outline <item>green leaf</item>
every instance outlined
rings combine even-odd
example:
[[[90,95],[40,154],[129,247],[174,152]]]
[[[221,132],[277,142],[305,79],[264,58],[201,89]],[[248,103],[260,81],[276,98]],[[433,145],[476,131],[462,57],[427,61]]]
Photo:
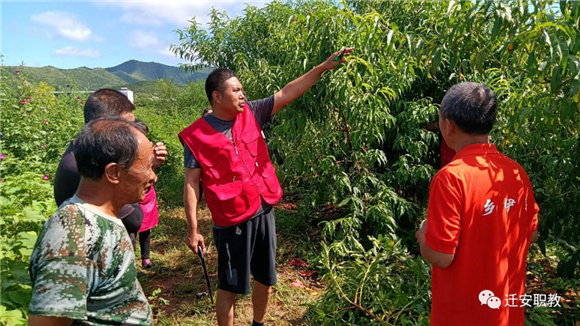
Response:
[[[536,66],[537,64],[534,52],[533,51],[529,54],[527,64],[527,70],[531,75],[535,74],[536,70]]]
[[[545,60],[541,62],[538,67],[538,71],[543,72],[545,69],[548,63],[547,60]]]
[[[431,59],[432,63],[431,68],[431,70],[434,74],[441,62],[441,49],[439,46],[433,53]]]
[[[31,293],[30,289],[26,290],[22,289],[17,289],[19,290],[12,290],[6,291],[6,292],[2,294],[7,296],[9,300],[17,306],[24,307],[29,305],[31,298]]]
[[[561,72],[559,64],[555,64],[552,72],[551,81],[551,92],[554,94],[558,92],[560,88],[561,84]]]
[[[553,57],[553,49],[550,36],[548,33],[549,32],[545,29],[543,29],[543,33],[545,38],[545,42],[547,43],[550,51],[550,57]]]
[[[448,14],[448,17],[451,12],[456,3],[454,0],[450,0],[447,9],[447,16]]]
[[[40,222],[45,221],[47,217],[40,211],[36,208],[32,207],[25,207],[23,211],[23,213],[26,217],[26,219],[32,222]]]
[[[475,65],[479,71],[483,72],[484,68],[484,64],[483,66],[484,60],[483,53],[479,52],[481,53],[476,54],[475,57]]]
[[[492,31],[492,35],[495,37],[499,32],[502,25],[502,20],[500,16],[496,13],[494,16],[494,23]]]
[[[24,325],[26,324],[26,320],[23,315],[23,313],[19,310],[7,310],[7,308],[4,305],[0,306],[0,320],[4,326],[11,326]]]
[[[394,34],[394,31],[391,29],[388,33],[387,37],[387,41],[386,44],[387,48],[390,48],[391,43],[393,34]]]
[[[350,202],[351,198],[349,197],[347,197],[338,204],[338,207],[340,207],[344,206]]]
[[[5,273],[3,273],[3,278],[11,279],[18,283],[22,285],[26,285],[30,283],[30,277],[28,271],[28,261],[24,262],[9,262],[9,270]]]

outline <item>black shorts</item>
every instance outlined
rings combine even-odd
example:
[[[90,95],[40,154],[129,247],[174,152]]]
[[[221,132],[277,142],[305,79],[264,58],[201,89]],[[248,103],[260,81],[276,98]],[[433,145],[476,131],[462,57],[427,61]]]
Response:
[[[277,281],[275,266],[276,246],[275,217],[273,207],[269,209],[251,219],[240,224],[224,228],[214,228],[214,237],[218,253],[218,269],[219,289],[239,294],[245,294],[250,293],[250,271],[255,280],[266,286],[273,286]]]

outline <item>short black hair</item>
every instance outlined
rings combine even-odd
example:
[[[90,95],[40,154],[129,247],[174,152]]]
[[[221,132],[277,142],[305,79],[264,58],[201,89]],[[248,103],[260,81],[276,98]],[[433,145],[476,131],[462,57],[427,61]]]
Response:
[[[493,91],[489,88],[481,84],[472,82],[464,82],[452,86],[445,95],[441,104],[441,114],[442,118],[454,121],[461,130],[469,134],[478,135],[482,135],[489,134],[492,128],[496,118],[497,108],[497,102]]]
[[[122,93],[116,90],[104,88],[105,89],[100,89],[92,93],[87,99],[84,106],[84,114],[85,124],[92,120],[105,117],[117,117],[126,112],[133,112],[135,108],[134,104]]]
[[[121,118],[102,118],[91,121],[85,125],[76,140],[74,151],[74,155],[76,160],[79,173],[84,177],[95,180],[99,180],[103,176],[106,165],[112,162],[118,163],[123,168],[128,170],[135,161],[138,151],[137,127],[136,129],[133,123]]]
[[[143,121],[139,119],[136,119],[133,123],[134,126],[146,136],[149,131],[149,129],[146,123]]]
[[[236,73],[230,69],[224,68],[217,68],[210,73],[207,78],[205,84],[205,89],[210,105],[212,104],[212,95],[213,91],[217,91],[221,93],[223,92],[224,85],[225,81],[233,77],[237,77]]]

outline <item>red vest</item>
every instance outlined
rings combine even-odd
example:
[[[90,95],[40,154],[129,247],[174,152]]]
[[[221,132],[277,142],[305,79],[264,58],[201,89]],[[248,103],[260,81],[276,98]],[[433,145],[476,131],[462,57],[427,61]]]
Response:
[[[252,217],[258,210],[261,205],[261,197],[268,203],[272,205],[278,202],[282,195],[282,190],[269,156],[267,147],[260,128],[250,108],[246,103],[243,111],[237,115],[232,127],[232,140],[209,125],[202,117],[178,134],[182,143],[188,146],[201,167],[201,179],[206,202],[211,212],[214,223],[219,226],[229,226],[238,224]]]

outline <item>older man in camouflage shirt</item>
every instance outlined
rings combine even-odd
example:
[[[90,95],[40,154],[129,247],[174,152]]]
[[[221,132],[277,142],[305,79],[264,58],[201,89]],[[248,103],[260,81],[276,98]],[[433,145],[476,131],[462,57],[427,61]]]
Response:
[[[96,120],[88,123],[78,137],[75,155],[79,171],[82,177],[76,194],[61,205],[45,224],[39,236],[31,258],[30,271],[32,282],[32,300],[29,310],[29,325],[99,325],[103,324],[152,325],[151,309],[136,277],[135,257],[129,236],[117,214],[124,205],[141,201],[156,178],[152,168],[154,156],[152,143],[128,121],[119,118]]]

